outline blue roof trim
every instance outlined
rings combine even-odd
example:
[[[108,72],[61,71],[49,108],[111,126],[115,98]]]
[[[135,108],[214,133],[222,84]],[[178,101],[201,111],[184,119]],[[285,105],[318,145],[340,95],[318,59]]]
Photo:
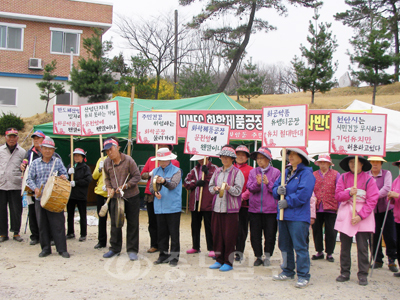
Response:
[[[30,74],[12,73],[4,72],[0,72],[0,76],[7,77],[27,78],[40,79],[44,78],[43,77],[43,75]],[[64,81],[68,81],[68,77],[62,76],[58,76],[54,79],[57,80]]]

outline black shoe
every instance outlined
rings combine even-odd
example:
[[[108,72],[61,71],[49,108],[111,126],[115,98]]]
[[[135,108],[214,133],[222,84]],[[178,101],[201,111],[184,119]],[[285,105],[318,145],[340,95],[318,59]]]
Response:
[[[319,255],[317,254],[318,255],[313,255],[312,258],[312,260],[315,260],[324,259],[324,254]]]
[[[0,236],[0,242],[3,242],[8,240],[9,239],[8,236]]]
[[[45,257],[50,255],[52,253],[50,252],[42,251],[39,255],[39,257]]]
[[[31,240],[30,243],[30,245],[35,245],[39,243],[39,240]]]
[[[95,245],[94,248],[95,249],[105,248],[107,246],[100,243],[99,243]]]
[[[24,241],[23,240],[23,238],[18,234],[14,234],[13,239],[14,240],[20,242]]]
[[[400,277],[400,272],[396,272],[398,273],[394,273],[393,276],[396,277]]]
[[[254,261],[254,266],[258,266],[263,265],[263,260],[261,258],[257,258],[255,262]]]
[[[364,286],[368,285],[368,281],[366,277],[361,277],[363,278],[359,278],[358,284],[362,286]]]
[[[240,254],[236,253],[235,256],[235,261],[241,261],[242,258]]]
[[[86,241],[86,236],[81,236],[79,239],[80,242]]]
[[[328,262],[334,262],[334,258],[331,256],[327,256],[326,259]]]
[[[374,269],[382,268],[383,266],[383,262],[375,262],[375,264],[371,267]]]
[[[176,259],[174,259],[170,261],[169,264],[172,268],[173,267],[177,266],[178,262]]]
[[[59,256],[60,255],[64,258],[70,258],[70,254],[66,251],[64,252],[59,252]]]
[[[75,234],[67,234],[66,237],[66,239],[70,239],[75,238]]]
[[[338,282],[345,282],[350,280],[350,278],[343,275],[341,275],[337,277],[336,280]]]
[[[164,263],[168,263],[169,261],[169,257],[166,257],[162,256],[164,257],[159,257],[154,263],[155,265]]]

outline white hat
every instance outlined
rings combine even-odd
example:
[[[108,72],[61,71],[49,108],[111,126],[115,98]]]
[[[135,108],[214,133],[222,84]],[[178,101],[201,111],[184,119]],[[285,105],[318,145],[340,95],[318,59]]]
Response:
[[[158,150],[156,154],[156,157],[152,158],[151,161],[159,160],[160,161],[164,161],[173,160],[177,158],[177,155],[173,154],[169,148],[162,148]]]
[[[194,161],[203,160],[205,157],[206,159],[206,156],[198,155],[193,155],[190,159],[190,161]]]

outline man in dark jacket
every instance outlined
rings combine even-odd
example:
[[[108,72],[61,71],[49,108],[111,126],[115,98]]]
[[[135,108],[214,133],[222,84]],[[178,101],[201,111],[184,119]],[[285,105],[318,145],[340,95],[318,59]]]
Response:
[[[68,166],[69,170],[68,171],[71,182],[71,193],[70,198],[67,205],[68,219],[67,218],[68,224],[67,239],[75,238],[74,229],[74,218],[75,206],[77,206],[79,211],[80,219],[80,236],[79,241],[83,242],[86,240],[87,230],[87,197],[88,189],[89,185],[92,180],[92,175],[89,166],[85,163],[86,159],[86,153],[82,148],[77,148],[73,151],[74,167]],[[72,179],[72,174],[74,174],[74,178]]]

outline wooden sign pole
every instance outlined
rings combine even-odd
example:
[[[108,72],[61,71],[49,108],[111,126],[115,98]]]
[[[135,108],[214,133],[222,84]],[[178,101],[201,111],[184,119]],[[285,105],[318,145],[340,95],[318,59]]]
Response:
[[[358,155],[356,155],[355,158],[355,162],[354,179],[354,187],[357,188],[357,184],[358,166]],[[356,204],[357,194],[356,194],[354,195],[353,196],[353,218],[355,218],[356,214]]]
[[[282,148],[282,159],[281,176],[281,185],[284,186],[285,186],[285,179],[286,161],[286,148]],[[283,221],[284,215],[284,209],[280,209],[280,213],[279,220],[282,221]],[[280,195],[280,200],[283,200],[285,196],[286,195]]]
[[[73,168],[73,161],[74,163],[73,156],[73,152],[74,148],[73,150],[74,144],[73,137],[71,134],[70,139],[70,154],[71,152],[70,159],[70,167]],[[69,174],[71,175],[71,180],[69,181],[74,181],[74,174]]]
[[[203,190],[203,186],[201,186],[200,189],[199,197],[198,212],[200,212],[201,208],[202,196]],[[205,174],[202,170],[202,179],[200,180],[204,181]],[[206,157],[204,157],[203,164],[204,165],[206,165]]]
[[[156,144],[155,149],[155,157],[157,157],[158,148],[158,144]],[[159,167],[158,166],[158,160],[155,160],[155,168]]]
[[[130,112],[129,124],[128,135],[128,144],[127,155],[130,156],[131,156],[131,152],[132,136],[132,127],[133,119],[134,105],[134,101],[135,87],[136,86],[132,85],[131,95]]]
[[[101,161],[105,162],[104,161],[104,154],[102,150],[103,146],[103,139],[102,135],[99,135],[100,141],[100,149]],[[102,172],[103,185],[105,185],[104,171],[104,167],[103,165]]]

